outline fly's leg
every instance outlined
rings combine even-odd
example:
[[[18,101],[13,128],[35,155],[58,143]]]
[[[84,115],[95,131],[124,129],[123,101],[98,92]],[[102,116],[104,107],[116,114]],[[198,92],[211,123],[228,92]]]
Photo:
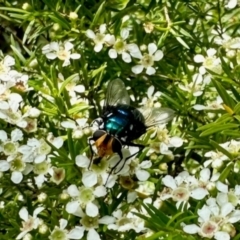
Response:
[[[139,149],[137,152],[124,159],[124,162],[121,168],[115,173],[118,173],[122,170],[126,163],[128,159],[129,159],[138,154],[145,146],[140,144],[136,144],[131,142],[127,143],[122,143],[127,146],[138,147]],[[119,162],[122,160],[119,160],[118,165],[119,163]]]
[[[120,159],[111,169],[107,178],[106,182],[105,183],[105,187],[108,181],[110,176],[118,166],[123,158],[122,152],[120,152],[122,151],[118,152],[118,154],[120,158]]]
[[[93,161],[94,152],[91,144],[91,141],[94,141],[93,137],[89,137],[88,139],[88,143],[90,148],[91,155],[90,162],[88,168],[88,170],[91,166]]]

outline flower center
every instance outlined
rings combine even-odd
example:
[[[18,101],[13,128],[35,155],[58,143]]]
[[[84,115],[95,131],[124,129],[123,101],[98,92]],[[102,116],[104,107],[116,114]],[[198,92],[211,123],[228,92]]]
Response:
[[[60,60],[64,60],[69,58],[70,54],[70,52],[65,50],[64,48],[63,50],[59,50],[57,53],[57,55]]]
[[[81,220],[82,221],[80,221],[83,226],[90,229],[91,228],[97,228],[98,226],[98,217],[93,218],[88,216],[84,216]]]
[[[174,191],[173,189],[172,196],[173,201],[187,201],[189,198],[189,191],[185,188],[183,187],[179,187],[175,189]]]
[[[126,47],[126,45],[124,41],[120,40],[118,40],[114,45],[114,49],[119,53],[121,53],[125,51]]]
[[[39,175],[40,174],[46,174],[48,171],[50,167],[50,164],[46,161],[44,161],[40,163],[34,165],[34,173]]]
[[[80,190],[79,194],[79,198],[81,201],[82,202],[86,204],[86,203],[91,202],[94,200],[94,195],[92,189],[88,188],[83,188],[85,189]]]
[[[6,142],[3,147],[4,151],[5,154],[8,155],[12,155],[16,153],[17,153],[17,144],[12,142]]]
[[[142,65],[146,68],[153,65],[154,63],[153,56],[152,56],[148,54],[144,54],[144,55],[141,61]]]
[[[96,44],[104,43],[105,35],[106,34],[97,33],[95,38],[94,41]]]
[[[25,168],[26,164],[23,162],[21,158],[16,158],[12,161],[11,162],[11,170],[14,171],[18,171],[22,172]]]

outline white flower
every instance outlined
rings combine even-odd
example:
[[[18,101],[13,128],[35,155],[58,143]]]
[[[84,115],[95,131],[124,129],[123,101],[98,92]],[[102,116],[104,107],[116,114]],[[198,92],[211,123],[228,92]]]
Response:
[[[55,226],[55,227],[53,231],[51,233],[49,237],[50,240],[62,240],[77,239],[81,239],[83,236],[83,232],[81,228],[82,227],[77,226],[75,227],[70,231],[69,231],[65,229],[67,225],[68,221],[64,219],[60,219],[59,222],[59,226],[61,227]]]
[[[198,104],[195,104],[193,107],[194,109],[198,111],[205,110],[214,110],[223,109],[223,104],[222,106],[223,101],[221,97],[219,96],[215,99],[217,100],[211,101],[206,101],[207,105],[207,106],[202,105]]]
[[[71,53],[70,49],[71,50],[74,47],[73,44],[68,41],[67,41],[63,43],[52,42],[49,44],[45,45],[42,49],[43,54],[45,54],[47,58],[53,60],[57,58],[58,58],[63,61],[63,67],[66,66],[68,66],[70,63],[70,59],[78,59],[82,56],[79,54],[75,53]]]
[[[19,215],[22,220],[25,220],[22,223],[21,233],[16,237],[17,240],[20,239],[22,239],[26,234],[34,229],[37,229],[39,225],[39,218],[37,218],[37,215],[44,209],[43,207],[39,207],[34,210],[33,215],[34,216],[30,216],[27,209],[24,207],[19,211]]]
[[[117,54],[122,55],[122,60],[127,63],[130,63],[132,59],[131,60],[131,55],[130,55],[132,51],[132,45],[128,44],[127,44],[125,40],[128,38],[129,34],[129,30],[125,28],[123,29],[122,29],[120,34],[121,36],[122,37],[116,40],[114,38],[114,41],[113,48],[110,49],[108,53],[110,58],[114,59],[117,58]],[[129,50],[130,54],[128,52]]]
[[[123,214],[122,210],[119,209],[115,211],[114,210],[113,215],[116,219],[115,223],[114,223],[108,225],[108,229],[112,230],[116,230],[119,232],[126,232],[132,229],[136,231],[136,232],[140,232],[144,230],[145,229],[144,224],[144,220],[141,219],[132,213],[130,212],[126,214]],[[136,209],[135,212],[138,212]],[[134,213],[134,210],[133,211]]]
[[[154,89],[156,88],[152,85],[148,88],[147,93],[147,97],[142,98],[142,102],[139,104],[142,105],[149,107],[161,107],[161,105],[158,100],[161,95],[161,92],[157,91],[154,94]]]
[[[66,211],[71,214],[77,215],[78,217],[78,213],[82,206],[86,211],[86,214],[91,217],[95,217],[99,214],[99,210],[97,206],[94,202],[95,198],[105,196],[107,192],[106,191],[105,187],[101,186],[100,186],[93,188],[89,187],[85,187],[83,186],[79,188],[75,185],[70,185],[67,190],[68,194],[71,196],[73,201],[69,202],[66,207]]]
[[[238,2],[238,0],[228,0],[228,2],[225,6],[226,8],[231,9],[235,8],[237,6]]]
[[[176,206],[179,207],[181,203],[187,203],[190,197],[191,197],[198,200],[203,199],[207,194],[208,196],[208,191],[204,188],[200,187],[198,181],[195,177],[191,176],[190,176],[188,172],[185,171],[181,173],[174,179],[172,176],[169,175],[165,176],[162,180],[162,182],[167,188],[164,189],[162,193],[160,193],[160,198],[163,200],[170,198],[177,202]]]
[[[101,239],[99,234],[98,233],[95,229],[97,229],[99,228],[99,224],[103,224],[108,226],[108,225],[113,223],[115,220],[115,218],[110,216],[105,216],[99,219],[98,217],[90,217],[82,213],[81,215],[82,219],[81,217],[80,223],[83,225],[78,227],[78,230],[81,231],[81,237],[84,233],[84,231],[88,231],[87,236],[87,240],[99,240]]]
[[[156,71],[154,67],[153,66],[155,61],[158,61],[162,59],[163,57],[163,53],[161,50],[157,50],[157,47],[155,43],[150,43],[148,46],[148,55],[147,53],[142,56],[142,55],[138,58],[140,58],[140,64],[136,65],[137,66],[132,67],[132,72],[136,74],[138,74],[142,72],[145,67],[146,70],[146,74],[150,75],[155,74]]]
[[[88,119],[86,118],[80,118],[78,119],[74,120],[76,121],[69,120],[61,122],[61,126],[66,128],[73,129],[72,134],[74,139],[80,139],[84,134],[84,129],[86,132],[87,128],[89,130],[88,126],[90,126],[87,123]]]
[[[94,50],[96,52],[100,52],[102,50],[103,46],[103,44],[113,45],[115,40],[113,35],[107,34],[105,34],[106,30],[106,24],[101,24],[99,28],[99,33],[97,33],[95,34],[92,30],[88,29],[86,32],[86,36],[94,41],[95,45]]]
[[[9,75],[10,69],[11,71],[11,66],[14,66],[15,64],[15,59],[8,55],[6,56],[5,56],[3,60],[0,63],[0,80],[5,81],[11,80],[11,77]]]
[[[221,74],[222,72],[222,70],[220,58],[218,58],[215,56],[216,52],[216,50],[212,48],[211,48],[207,50],[207,57],[202,56],[204,55],[198,54],[194,57],[194,61],[197,63],[201,63],[203,64],[199,69],[200,74],[202,74],[202,75],[206,73],[206,69],[208,69],[218,74]]]
[[[180,84],[179,83],[179,88],[183,90],[184,91],[191,93],[194,97],[198,97],[198,96],[202,95],[204,88],[203,78],[201,74],[194,74],[193,77],[193,81],[184,85]]]

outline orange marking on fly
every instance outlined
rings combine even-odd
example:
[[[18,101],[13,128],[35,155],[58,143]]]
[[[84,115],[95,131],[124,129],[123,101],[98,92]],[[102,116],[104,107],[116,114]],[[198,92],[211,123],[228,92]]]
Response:
[[[102,157],[113,154],[112,145],[114,138],[112,137],[109,138],[109,136],[107,133],[103,135],[95,141],[95,144],[97,148],[98,154],[101,158]]]

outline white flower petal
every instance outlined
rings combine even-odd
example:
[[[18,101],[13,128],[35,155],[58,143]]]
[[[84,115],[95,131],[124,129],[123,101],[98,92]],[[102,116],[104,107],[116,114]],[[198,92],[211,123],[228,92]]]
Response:
[[[9,109],[9,103],[5,101],[0,101],[0,108],[1,110],[5,110]]]
[[[227,8],[232,9],[236,7],[238,2],[237,0],[229,0],[226,6]]]
[[[152,54],[155,53],[157,51],[157,47],[155,43],[152,43],[148,44],[148,51],[150,55],[154,55]]]
[[[106,195],[107,193],[106,188],[103,186],[97,186],[94,191],[94,195],[97,197],[102,197]]]
[[[154,55],[153,59],[155,60],[153,61],[160,61],[163,57],[164,55],[162,51],[160,50],[158,50]]]
[[[64,43],[64,47],[66,51],[68,51],[72,49],[73,48],[73,44],[72,43],[67,41],[67,42]]]
[[[163,143],[160,143],[160,153],[164,155],[171,155],[172,153],[168,148],[168,147],[165,143],[161,142]]]
[[[79,205],[78,201],[74,201],[72,202],[68,202],[66,206],[66,211],[71,214],[72,214],[76,212],[79,206]]]
[[[137,198],[138,197],[136,192],[135,191],[131,192],[129,191],[127,195],[127,203],[133,203]]]
[[[110,224],[115,222],[115,218],[111,216],[105,216],[101,218],[101,220],[100,218],[98,222],[101,224],[106,224],[104,225]]]
[[[125,52],[123,52],[122,55],[122,60],[127,63],[130,63],[132,60],[130,54],[129,54]]]
[[[11,177],[11,181],[15,183],[16,184],[20,183],[22,181],[23,177],[22,173],[20,172],[14,171],[16,172],[12,172]]]
[[[76,53],[72,53],[70,56],[71,59],[78,59],[82,56],[80,54]]]
[[[53,146],[54,146],[58,149],[60,149],[62,146],[64,142],[62,137],[57,137],[55,138],[54,138],[52,142],[51,142]]]
[[[197,104],[193,106],[194,109],[198,111],[204,110],[207,108],[203,105]]]
[[[204,182],[206,182],[210,179],[211,173],[209,168],[205,168],[201,170],[200,173],[200,180]]]
[[[142,162],[141,162],[139,166],[144,169],[148,169],[149,168],[152,166],[152,162],[150,160],[146,160]]]
[[[96,44],[94,48],[95,53],[96,52],[100,52],[102,50],[103,46],[103,44],[101,43],[97,44]]]
[[[176,189],[177,187],[176,183],[173,177],[169,175],[166,176],[162,178],[162,183],[166,186],[171,188],[172,189]]]
[[[36,218],[38,214],[44,210],[44,207],[38,207],[34,210],[33,215],[33,217]]]
[[[94,32],[92,30],[88,29],[86,32],[86,36],[89,38],[94,39],[96,38],[96,36]]]
[[[147,66],[146,73],[146,74],[151,75],[155,74],[156,71],[155,68],[154,68],[150,66],[148,68]]]
[[[221,212],[222,216],[226,216],[233,211],[234,207],[231,203],[228,202],[224,204],[221,208]]]
[[[172,137],[169,141],[169,142],[172,146],[177,148],[178,147],[182,146],[183,142],[183,140],[179,137],[176,136]]]
[[[91,228],[88,232],[87,236],[87,240],[101,240],[101,239],[98,233],[97,233],[95,229]]]
[[[219,231],[214,234],[214,238],[217,240],[230,240],[230,237],[228,233],[223,231]]]
[[[113,59],[116,59],[117,57],[117,51],[114,49],[110,49],[108,53],[109,57]]]
[[[216,187],[220,192],[227,193],[228,193],[228,186],[225,184],[219,181],[216,183]]]
[[[141,65],[137,65],[133,67],[131,68],[133,69],[131,69],[133,73],[138,74],[140,74],[143,70],[144,67]]]
[[[91,217],[96,217],[98,215],[99,211],[97,206],[91,202],[87,204],[86,207],[86,214]]]
[[[183,231],[190,234],[195,234],[200,230],[200,226],[199,228],[196,224],[190,224],[192,225],[187,225],[183,227]]]
[[[230,215],[229,217],[228,215],[228,221],[231,223],[235,223],[239,221],[240,221],[240,210],[237,210],[233,211]]]
[[[75,160],[75,162],[78,167],[87,168],[88,168],[90,164],[90,160],[85,156],[81,155],[78,155]]]
[[[0,172],[4,172],[9,170],[10,166],[10,164],[5,160],[0,160]]]
[[[82,177],[82,181],[84,185],[84,186],[89,187],[90,187],[94,186],[97,182],[97,174],[91,171],[87,171],[83,173]]]
[[[85,86],[83,85],[78,85],[74,87],[74,91],[78,92],[79,93],[84,93],[85,91]]]
[[[11,133],[11,140],[15,142],[23,139],[23,132],[22,131],[18,129],[14,129]]]
[[[101,24],[99,28],[99,32],[103,34],[104,32],[105,34],[106,28],[106,24]]]
[[[83,237],[85,228],[84,227],[76,226],[75,228],[71,230],[68,234],[68,238],[71,239],[81,239]]]
[[[138,180],[142,181],[146,181],[150,176],[150,175],[147,171],[143,170],[137,170],[136,173],[136,177],[137,175]]]
[[[208,196],[208,191],[206,189],[200,188],[198,188],[191,191],[191,197],[193,197],[195,199],[199,200],[203,199],[207,194]]]
[[[28,230],[26,230],[22,232],[15,238],[18,240],[23,238],[28,232]]]
[[[152,85],[148,88],[147,93],[148,98],[151,98],[154,92],[154,86]]]
[[[199,73],[203,75],[206,73],[206,70],[204,66],[201,66],[199,69]]]
[[[6,56],[5,57],[3,61],[4,65],[4,66],[9,67],[15,65],[15,59],[12,57],[8,55]]]
[[[208,57],[211,57],[215,55],[217,51],[213,48],[211,48],[207,50],[207,53]]]
[[[203,55],[199,54],[198,54],[194,56],[194,61],[197,63],[201,63],[205,61],[205,59]]]
[[[79,194],[79,190],[76,185],[73,184],[69,186],[67,190],[68,194],[72,197],[77,197]]]
[[[129,30],[126,28],[124,28],[122,29],[120,34],[123,40],[127,39],[129,35]]]
[[[42,154],[44,155],[38,155],[35,159],[34,161],[36,164],[41,163],[46,159],[46,155]]]
[[[57,58],[57,55],[54,53],[47,53],[46,56],[48,59],[53,60]]]
[[[62,219],[59,220],[60,229],[62,229],[62,230],[66,228],[68,221],[67,220],[62,218]]]
[[[28,219],[29,214],[28,213],[28,209],[27,211],[26,207],[22,207],[20,211],[19,210],[19,215],[22,220],[27,221]]]
[[[74,121],[68,120],[69,121],[65,121],[61,122],[61,126],[65,128],[69,128],[73,129],[76,128],[76,125]]]
[[[0,141],[4,142],[8,139],[7,134],[4,130],[0,130]]]

